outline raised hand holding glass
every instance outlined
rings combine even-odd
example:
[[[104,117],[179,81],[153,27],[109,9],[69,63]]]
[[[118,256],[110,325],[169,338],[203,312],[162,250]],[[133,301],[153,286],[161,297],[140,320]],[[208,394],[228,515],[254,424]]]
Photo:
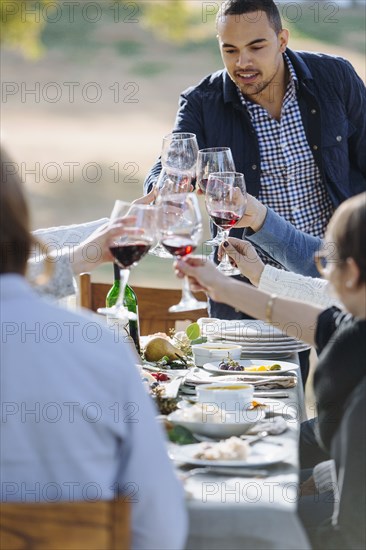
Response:
[[[109,245],[110,250],[115,259],[115,263],[120,267],[120,293],[116,305],[112,308],[102,308],[98,309],[98,313],[111,314],[116,317],[132,319],[134,314],[130,313],[123,304],[125,289],[129,276],[131,267],[137,264],[149,250],[153,243],[156,235],[158,207],[149,205],[133,204],[117,200],[114,206],[110,219],[110,225],[117,219],[127,217],[131,220],[123,235]]]

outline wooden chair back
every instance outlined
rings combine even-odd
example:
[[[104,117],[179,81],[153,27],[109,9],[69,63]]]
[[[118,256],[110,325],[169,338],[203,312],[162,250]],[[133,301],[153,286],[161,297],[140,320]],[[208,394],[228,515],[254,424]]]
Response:
[[[158,332],[164,332],[169,335],[169,329],[176,328],[176,321],[186,321],[193,322],[202,317],[207,316],[207,310],[190,311],[178,313],[171,313],[168,311],[169,307],[179,302],[181,295],[181,291],[173,289],[163,289],[139,287],[134,286],[133,288],[137,296],[139,312],[140,330],[141,335],[146,335]],[[91,282],[90,273],[84,273],[80,275],[80,305],[93,311],[105,306],[105,297],[111,285]],[[203,293],[198,293],[198,298],[205,301],[207,296]]]
[[[129,502],[115,499],[110,501],[84,502],[24,503],[0,503],[0,549],[5,550],[126,550],[130,548],[130,531]]]

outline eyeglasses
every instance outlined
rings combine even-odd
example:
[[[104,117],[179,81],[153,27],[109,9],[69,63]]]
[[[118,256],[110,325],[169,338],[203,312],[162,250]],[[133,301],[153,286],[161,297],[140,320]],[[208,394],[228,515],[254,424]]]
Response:
[[[336,255],[335,249],[331,247],[327,247],[318,251],[314,255],[314,259],[316,267],[321,276],[326,276],[329,272],[332,265],[339,265],[345,262]]]

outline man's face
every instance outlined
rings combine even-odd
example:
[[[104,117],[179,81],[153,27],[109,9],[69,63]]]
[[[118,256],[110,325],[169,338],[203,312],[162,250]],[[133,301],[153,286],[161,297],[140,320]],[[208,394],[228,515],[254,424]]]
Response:
[[[244,95],[249,96],[255,101],[258,95],[271,86],[276,87],[284,83],[279,81],[284,78],[283,63],[282,55],[286,48],[288,40],[288,31],[284,29],[277,35],[268,20],[266,13],[261,11],[239,15],[230,15],[220,18],[217,27],[220,50],[225,67],[232,80],[236,83]]]

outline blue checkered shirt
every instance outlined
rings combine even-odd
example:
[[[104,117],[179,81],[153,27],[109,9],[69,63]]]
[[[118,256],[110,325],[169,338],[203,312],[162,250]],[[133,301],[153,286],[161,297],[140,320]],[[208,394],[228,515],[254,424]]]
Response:
[[[298,80],[294,69],[286,53],[284,57],[288,67],[290,77],[286,90],[282,106],[280,122],[271,117],[265,108],[245,98],[238,88],[238,92],[242,103],[247,109],[258,138],[261,162],[261,168],[259,200],[290,222],[298,229],[314,236],[322,237],[334,209],[306,138],[296,94]],[[268,262],[274,265],[279,265],[274,262]]]

